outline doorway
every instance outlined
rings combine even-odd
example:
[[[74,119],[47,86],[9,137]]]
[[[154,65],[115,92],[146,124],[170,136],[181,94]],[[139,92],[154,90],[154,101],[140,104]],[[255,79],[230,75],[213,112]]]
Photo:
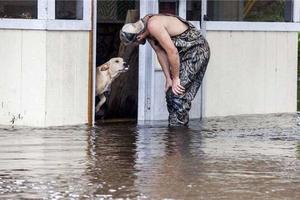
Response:
[[[99,115],[95,114],[95,120],[102,119],[113,119],[128,118],[137,120],[142,123],[149,120],[167,120],[168,114],[165,104],[165,96],[163,90],[164,81],[162,71],[150,46],[146,44],[142,46],[131,49],[125,47],[120,44],[119,31],[125,22],[132,22],[136,21],[140,18],[139,13],[143,16],[150,13],[170,13],[178,15],[192,22],[199,29],[201,21],[201,29],[204,35],[206,31],[204,17],[206,14],[207,0],[194,1],[184,0],[139,0],[113,1],[105,0],[103,1],[98,1],[97,10],[97,24],[96,65],[99,66],[107,61],[111,58],[118,56],[123,57],[130,66],[129,71],[121,75],[112,85],[111,89],[106,95],[108,100],[104,105]],[[204,109],[203,96],[205,87],[201,87],[193,103],[193,108],[190,113],[190,118],[201,118]],[[100,100],[96,98],[95,104]],[[202,85],[206,85],[204,80]]]
[[[104,94],[106,98],[106,101],[99,112],[95,113],[95,121],[102,119],[106,120],[119,119],[124,119],[137,120],[138,101],[138,47],[131,47],[121,44],[119,36],[119,32],[125,23],[137,21],[139,18],[139,1],[135,0],[113,1],[106,0],[97,2],[97,22],[96,45],[96,66],[100,66],[108,61],[112,58],[117,57],[122,57],[126,63],[130,66],[128,71],[121,74],[118,78],[114,80],[110,88]],[[100,101],[99,97],[95,97],[95,105]]]
[[[148,121],[157,120],[168,120],[168,114],[165,97],[164,88],[164,75],[157,59],[150,46],[145,45],[140,47],[139,54],[139,93],[139,102],[140,106],[138,108],[138,123],[142,124]],[[140,9],[141,15],[145,15],[149,13],[168,13],[178,15],[190,21],[200,30],[200,21],[201,23],[201,29],[203,34],[205,35],[205,23],[203,20],[206,13],[206,0],[193,1],[187,0],[155,0],[151,1],[145,0],[140,0]],[[202,117],[204,106],[204,98],[202,98],[204,91],[203,87],[200,88],[193,102],[193,106],[190,112],[190,118],[198,119]]]

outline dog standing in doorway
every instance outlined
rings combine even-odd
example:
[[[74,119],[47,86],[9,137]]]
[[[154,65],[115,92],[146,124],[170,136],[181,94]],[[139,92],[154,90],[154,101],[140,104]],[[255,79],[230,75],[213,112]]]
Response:
[[[100,109],[103,104],[105,103],[106,99],[104,93],[110,90],[111,85],[114,80],[119,77],[121,73],[128,71],[129,67],[123,59],[124,58],[117,57],[111,59],[107,62],[96,68],[96,96],[98,96],[100,100],[96,106],[96,114],[99,114]]]

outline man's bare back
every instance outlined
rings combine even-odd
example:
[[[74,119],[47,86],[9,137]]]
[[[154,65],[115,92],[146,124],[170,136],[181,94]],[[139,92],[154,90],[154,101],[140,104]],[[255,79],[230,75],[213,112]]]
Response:
[[[168,33],[169,33],[170,37],[175,36],[180,34],[188,29],[188,26],[177,18],[173,16],[159,15],[155,15],[150,18],[148,23],[150,23],[152,22],[156,24],[158,23],[164,26]]]

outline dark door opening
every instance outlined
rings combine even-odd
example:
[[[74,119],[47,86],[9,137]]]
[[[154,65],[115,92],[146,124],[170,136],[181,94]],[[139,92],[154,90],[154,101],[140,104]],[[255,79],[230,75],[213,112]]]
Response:
[[[124,24],[130,22],[136,22],[139,18],[139,1],[128,0],[124,1],[114,1],[106,0],[104,1],[98,1],[97,10],[97,22],[96,57],[96,66],[100,66],[108,61],[112,58],[117,57],[122,57],[126,63],[130,66],[128,71],[122,74],[115,80],[113,82],[108,92],[105,92],[106,101],[98,113],[95,113],[95,121],[102,119],[119,119],[121,118],[137,120],[138,102],[138,47],[124,46],[120,41],[119,36],[119,32]],[[97,96],[95,100],[96,105],[101,100]]]

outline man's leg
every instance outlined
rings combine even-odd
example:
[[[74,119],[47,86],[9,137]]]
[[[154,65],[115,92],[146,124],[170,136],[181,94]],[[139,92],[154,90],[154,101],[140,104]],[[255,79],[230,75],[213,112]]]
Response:
[[[191,76],[191,72],[188,72],[188,68],[190,68],[193,66],[188,66],[186,65],[190,63],[181,63],[180,76],[181,85],[185,88],[185,93],[181,95],[176,95],[173,93],[172,88],[169,88],[169,89],[166,94],[167,107],[169,112],[169,125],[172,126],[178,126],[187,125],[189,121],[189,111],[191,107],[191,100],[192,100],[194,96],[193,92],[197,92],[195,85],[195,77],[197,76]]]
[[[169,114],[169,125],[172,126],[180,126],[187,125],[187,124],[189,120],[188,116],[188,112],[190,105],[185,106],[186,102],[183,97],[179,95],[175,95],[172,91],[172,87],[171,89],[170,87],[166,93],[166,98],[167,106]]]
[[[167,91],[166,96],[167,106],[169,113],[169,126],[178,126],[187,125],[189,121],[189,112],[191,108],[191,102],[196,95],[201,85],[207,66],[209,58],[209,48],[207,52],[203,52],[203,48],[197,48],[192,51],[193,56],[188,60],[181,62],[180,71],[180,78],[181,84],[185,89],[185,93],[182,95],[176,95],[173,93],[171,88]]]

